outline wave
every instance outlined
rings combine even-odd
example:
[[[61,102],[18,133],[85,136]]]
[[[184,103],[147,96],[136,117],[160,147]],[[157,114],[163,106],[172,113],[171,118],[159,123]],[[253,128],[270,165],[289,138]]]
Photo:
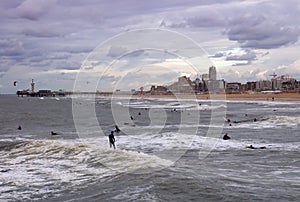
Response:
[[[279,124],[281,123],[286,124],[286,123],[293,124],[300,124],[300,117],[283,116],[274,115],[269,115],[271,116],[267,116],[262,119],[262,121],[273,121]]]
[[[289,127],[296,128],[294,127],[299,127],[300,123],[300,117],[283,116],[275,115],[268,115],[260,118],[235,121],[234,121],[232,126],[234,127],[247,128],[261,129],[262,128],[276,128]]]
[[[175,102],[157,103],[152,103],[147,101],[139,102],[127,103],[123,103],[120,101],[119,101],[115,104],[125,107],[127,107],[139,109],[146,109],[144,108],[151,109],[166,109],[191,110],[211,110],[221,108],[226,108],[226,105],[222,104],[217,105],[215,104],[210,105],[206,104],[201,104],[193,102],[194,103],[188,102],[183,103],[179,102]]]
[[[146,172],[152,169],[160,169],[172,164],[169,161],[140,152],[99,148],[91,143],[77,141],[37,140],[28,141],[15,143],[7,142],[0,147],[0,153],[1,157],[0,164],[0,200],[27,200],[40,199],[47,194],[62,193],[67,190],[74,190],[81,189],[100,180],[104,180],[108,177],[111,177],[123,172],[137,173]]]

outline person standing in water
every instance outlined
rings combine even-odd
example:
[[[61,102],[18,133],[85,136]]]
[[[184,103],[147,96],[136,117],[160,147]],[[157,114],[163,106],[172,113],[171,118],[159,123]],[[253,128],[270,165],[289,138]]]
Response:
[[[110,148],[113,146],[115,150],[115,142],[114,133],[112,130],[111,133],[108,137],[109,137],[109,140]]]

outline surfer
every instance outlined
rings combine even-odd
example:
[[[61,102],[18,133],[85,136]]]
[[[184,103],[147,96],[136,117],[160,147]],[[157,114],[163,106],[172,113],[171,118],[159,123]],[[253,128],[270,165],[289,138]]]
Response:
[[[52,131],[51,130],[51,135],[57,135],[57,133]]]
[[[18,127],[18,130],[22,130],[22,128],[20,124]]]
[[[251,146],[245,146],[247,147],[245,148],[254,149],[256,148],[252,146],[254,145],[249,145]]]
[[[115,150],[115,140],[113,132],[114,133],[112,130],[111,133],[109,136],[109,140],[110,148],[113,146]]]
[[[246,148],[253,149],[266,149],[266,147],[265,146],[259,147],[255,147],[252,145],[248,146],[246,146]]]
[[[121,131],[117,125],[115,125],[115,132],[119,133]]]
[[[130,119],[133,120],[134,119],[133,116],[130,116]]]
[[[224,136],[223,135],[223,140],[227,140],[231,139],[226,132]]]

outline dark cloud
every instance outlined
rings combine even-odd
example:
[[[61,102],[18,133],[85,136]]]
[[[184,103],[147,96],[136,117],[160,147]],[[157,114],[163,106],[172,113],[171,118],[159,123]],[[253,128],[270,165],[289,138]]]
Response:
[[[111,46],[107,55],[111,57],[117,57],[121,56],[126,53],[127,49],[126,51],[126,48],[118,46]]]
[[[261,49],[272,49],[297,43],[300,31],[299,28],[299,21],[294,20],[300,18],[300,10],[294,5],[299,5],[299,2],[294,0],[284,1],[278,0],[276,3],[271,1],[251,2],[244,1],[240,2],[232,2],[230,6],[227,5],[220,1],[211,1],[211,4],[215,4],[215,6],[202,4],[189,12],[188,14],[183,11],[178,11],[178,16],[174,15],[173,18],[164,18],[164,26],[175,28],[186,28],[184,29],[198,28],[202,29],[206,28],[211,30],[217,28],[227,36],[229,40],[238,42],[242,48]]]
[[[22,54],[24,50],[23,44],[20,40],[16,39],[0,39],[0,56],[14,56]]]
[[[207,12],[202,12],[201,15],[199,15],[195,17],[187,19],[187,23],[189,26],[198,27],[217,27],[224,26],[225,22],[225,19],[216,12],[213,12],[209,11]]]
[[[223,27],[226,23],[226,19],[217,11],[213,8],[201,8],[203,9],[199,9],[199,11],[194,13],[195,16],[190,16],[178,21],[172,23],[168,23],[168,24],[164,22],[164,25],[173,28],[206,28],[219,27]]]
[[[0,67],[0,72],[7,72],[9,70],[9,66],[5,65],[6,66],[2,65]],[[1,57],[1,59],[2,59],[2,58]]]
[[[74,66],[72,67],[56,67],[56,69],[63,70],[76,70],[80,69],[80,66]]]
[[[243,14],[240,12],[235,15],[230,17],[227,25],[226,32],[229,40],[236,41],[244,48],[261,49],[270,49],[277,48],[288,45],[293,44],[298,41],[299,33],[299,23],[292,22],[294,18],[300,15],[296,12],[291,9],[292,13],[285,13],[286,5],[285,7],[286,2],[279,1],[279,4],[265,3],[256,4],[248,7]]]
[[[93,46],[67,46],[69,47],[65,47],[60,50],[66,52],[73,54],[88,53],[92,52],[95,47]]]
[[[250,51],[246,51],[246,53],[245,54],[237,55],[236,55],[232,53],[229,54],[226,58],[227,61],[251,61],[256,59],[256,54],[254,52]]]
[[[65,60],[71,57],[71,55],[70,54],[66,54],[62,53],[63,54],[56,53],[56,54],[48,56],[49,59],[54,60]]]
[[[208,57],[212,58],[220,58],[225,56],[225,54],[221,52],[217,52],[218,53],[214,53],[216,54]]]
[[[239,42],[243,48],[271,49],[276,48],[287,45],[297,42],[299,34],[299,30],[298,27],[292,27],[281,25],[274,23],[270,23],[263,20],[257,23],[253,22],[251,24],[251,20],[244,19],[244,21],[239,23],[235,23],[229,28],[227,33],[229,40],[231,40]]]
[[[53,30],[45,29],[38,28],[40,29],[25,29],[23,32],[24,35],[29,36],[36,37],[47,38],[58,37],[62,36],[62,34],[57,32],[58,31]]]
[[[78,69],[85,58],[97,45],[125,30],[141,29],[152,27],[169,28],[173,31],[179,31],[199,43],[204,41],[210,44],[207,48],[217,52],[209,58],[219,58],[218,61],[223,60],[236,62],[235,66],[249,65],[256,60],[264,62],[264,66],[282,64],[288,59],[274,58],[274,50],[270,50],[270,55],[262,59],[272,61],[272,62],[260,60],[265,56],[260,49],[272,49],[291,45],[298,41],[300,21],[299,0],[280,0],[276,1],[266,0],[245,1],[233,0],[188,0],[184,1],[180,0],[146,1],[135,0],[121,1],[86,0],[0,0],[0,57],[1,61],[0,72],[5,72],[10,68],[22,66],[32,68],[35,72],[60,69],[71,70]],[[170,57],[166,56],[162,57],[161,53],[150,54],[142,49],[128,54],[121,58],[130,62],[127,67],[122,66],[123,69],[146,64],[159,63]],[[128,49],[124,47],[119,47],[115,45],[108,50],[107,56],[114,57],[127,53]],[[245,50],[242,54],[225,54],[230,50],[235,50],[238,46]],[[291,46],[295,60],[295,46]],[[92,69],[94,65],[86,67]],[[235,70],[239,67],[230,67]]]
[[[20,17],[25,18],[29,20],[37,20],[42,16],[49,12],[52,7],[56,4],[57,0],[41,0],[37,1],[33,0],[26,0],[16,8],[17,12]]]
[[[135,51],[134,51],[126,55],[126,56],[133,57],[138,57],[144,55],[145,51],[146,50],[137,50]]]

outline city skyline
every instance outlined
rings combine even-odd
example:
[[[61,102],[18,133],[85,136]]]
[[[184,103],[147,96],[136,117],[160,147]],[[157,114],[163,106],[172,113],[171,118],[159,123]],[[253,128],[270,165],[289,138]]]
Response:
[[[16,92],[19,97],[19,95],[38,96],[46,96],[65,95],[73,93],[116,93],[121,92],[142,93],[144,92],[152,94],[186,93],[244,93],[247,91],[257,91],[255,92],[273,91],[274,93],[283,91],[284,92],[300,92],[300,81],[286,74],[284,75],[277,75],[275,72],[269,76],[273,78],[269,79],[243,82],[230,81],[226,81],[225,79],[217,79],[218,74],[215,66],[208,67],[208,73],[204,73],[201,75],[197,75],[193,80],[189,77],[185,76],[181,76],[177,78],[177,81],[165,83],[157,84],[156,85],[150,84],[149,88],[144,88],[143,84],[135,88],[122,90],[116,89],[113,91],[103,91],[99,90],[93,91],[67,91],[63,89],[56,89],[52,91],[54,89],[41,89],[35,90],[35,83],[33,78],[30,84],[31,88],[19,90]],[[14,84],[15,86],[17,82],[15,80]]]
[[[84,61],[94,49],[108,40],[124,33],[150,28],[168,30],[175,32],[192,40],[202,48],[211,64],[216,67],[220,78],[230,81],[241,82],[267,79],[274,71],[279,75],[289,74],[300,80],[299,31],[300,6],[297,0],[280,1],[262,0],[241,1],[235,0],[213,0],[208,2],[191,0],[187,1],[153,1],[149,2],[132,0],[127,1],[63,0],[2,0],[0,4],[0,23],[1,27],[0,48],[0,93],[14,93],[20,89],[27,89],[31,79],[35,79],[40,89],[60,89],[73,90],[74,83]],[[196,75],[184,61],[176,56],[176,50],[165,49],[151,52],[141,45],[141,49],[129,52],[127,47],[115,44],[107,48],[103,55],[113,59],[116,55],[123,54],[112,71],[101,74],[103,89],[114,89],[114,85],[119,82],[128,89],[141,85],[147,79],[152,80],[157,77],[156,83],[177,78],[183,75]],[[166,40],[158,38],[159,43],[166,44]],[[17,86],[12,85],[13,81],[18,81]],[[205,72],[200,67],[199,72]],[[204,63],[203,68],[209,66]]]

